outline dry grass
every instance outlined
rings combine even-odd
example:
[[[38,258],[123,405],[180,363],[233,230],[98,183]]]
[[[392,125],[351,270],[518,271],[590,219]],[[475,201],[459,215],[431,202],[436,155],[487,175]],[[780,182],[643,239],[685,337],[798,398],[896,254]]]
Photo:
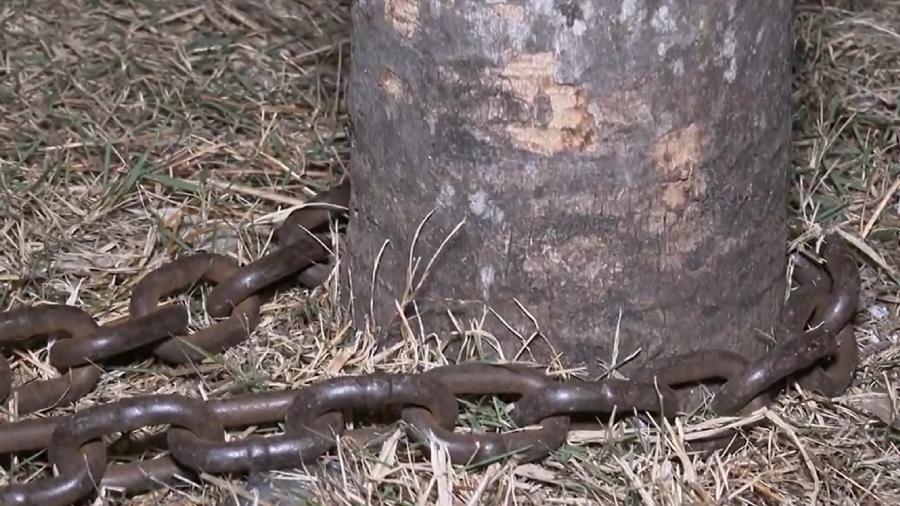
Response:
[[[348,50],[348,3],[317,2],[228,0],[151,2],[11,0],[0,6],[0,308],[46,301],[77,304],[105,322],[126,314],[129,289],[139,276],[176,255],[201,249],[236,255],[243,262],[257,258],[271,240],[273,227],[293,205],[330,183],[343,169],[349,153],[341,89]],[[245,476],[203,476],[196,483],[127,500],[107,492],[108,501],[132,504],[251,504],[255,501],[333,504],[890,504],[900,503],[900,460],[897,397],[900,201],[898,197],[898,128],[900,124],[900,1],[802,3],[798,6],[795,105],[795,225],[804,238],[835,227],[857,246],[866,290],[858,334],[864,354],[854,387],[840,398],[823,399],[795,390],[781,398],[764,427],[752,430],[742,450],[704,460],[683,454],[683,436],[724,422],[689,420],[683,425],[649,433],[622,422],[606,431],[574,431],[567,445],[539,464],[497,463],[476,468],[451,467],[439,450],[432,459],[416,458],[405,438],[391,438],[373,451],[360,451],[345,443],[316,469]],[[427,344],[407,342],[404,347],[376,355],[369,339],[344,342],[348,330],[329,290],[285,289],[267,304],[253,340],[200,367],[169,368],[150,360],[111,366],[96,391],[78,404],[84,406],[135,394],[178,392],[215,397],[241,392],[299,386],[336,374],[425,367],[441,359]],[[44,350],[12,354],[17,381],[53,375]],[[502,406],[485,400],[466,411],[467,427],[504,427],[508,420]],[[23,459],[5,468],[6,479],[25,480],[42,468]],[[208,323],[198,310],[193,325]]]

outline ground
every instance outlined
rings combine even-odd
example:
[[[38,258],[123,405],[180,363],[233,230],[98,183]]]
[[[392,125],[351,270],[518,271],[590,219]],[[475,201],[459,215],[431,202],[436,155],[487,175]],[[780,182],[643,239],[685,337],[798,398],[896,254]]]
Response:
[[[273,230],[291,208],[336,180],[348,164],[349,144],[343,92],[349,48],[349,2],[220,0],[153,2],[94,0],[6,0],[0,10],[0,309],[42,302],[75,304],[106,322],[126,314],[130,287],[145,273],[179,254],[200,249],[228,253],[247,263],[271,247]],[[897,401],[900,313],[898,290],[900,71],[900,1],[798,2],[796,14],[796,78],[794,90],[793,226],[801,239],[835,228],[854,245],[865,287],[857,332],[863,357],[852,389],[830,400],[793,389],[778,399],[765,425],[751,430],[742,450],[705,459],[684,456],[678,438],[637,440],[627,423],[603,432],[573,432],[566,446],[541,462],[518,466],[502,462],[475,469],[448,467],[442,459],[413,459],[404,439],[388,441],[382,455],[345,449],[322,460],[320,468],[251,476],[204,475],[176,490],[163,490],[127,499],[106,492],[110,504],[274,504],[286,496],[326,504],[891,504],[900,502],[900,419]],[[263,317],[251,340],[197,367],[168,367],[148,358],[109,367],[97,387],[79,406],[147,393],[175,392],[215,397],[241,392],[304,386],[321,377],[380,369],[399,372],[410,365],[415,349],[378,357],[365,339],[350,349],[335,344],[348,329],[328,286],[312,291],[286,287],[263,307]],[[8,351],[17,382],[56,374],[47,363],[46,349]],[[2,481],[24,481],[49,475],[43,454],[4,465]],[[468,410],[462,422],[471,427],[492,427],[509,421],[501,406],[488,402]],[[194,292],[193,328],[209,323],[199,306],[204,291]],[[679,428],[687,432],[724,422],[699,418]],[[418,357],[420,368],[440,357]],[[70,411],[63,408],[39,415],[49,416]]]

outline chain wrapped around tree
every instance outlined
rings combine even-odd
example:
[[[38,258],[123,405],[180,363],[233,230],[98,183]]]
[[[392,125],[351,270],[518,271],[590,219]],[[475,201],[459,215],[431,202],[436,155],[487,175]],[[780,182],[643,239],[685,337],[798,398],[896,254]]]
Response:
[[[663,357],[630,379],[559,380],[522,363],[458,363],[409,374],[376,373],[331,378],[301,389],[274,391],[207,400],[172,394],[140,396],[88,407],[68,416],[26,419],[0,425],[0,455],[45,450],[57,475],[0,489],[3,505],[69,505],[90,495],[97,484],[139,494],[193,473],[237,473],[290,468],[315,461],[334,447],[349,418],[382,413],[407,426],[407,435],[427,450],[432,439],[445,446],[454,464],[468,464],[507,458],[528,462],[540,460],[565,443],[573,416],[596,416],[603,420],[613,413],[672,418],[683,413],[680,386],[712,382],[719,384],[711,403],[713,414],[724,416],[746,414],[772,402],[778,390],[791,381],[822,395],[838,395],[850,385],[858,358],[852,322],[861,285],[856,265],[843,240],[830,234],[821,246],[821,262],[795,254],[793,276],[796,285],[785,305],[774,346],[762,357],[751,362],[732,351],[708,349],[704,352]],[[265,289],[291,277],[312,288],[329,277],[329,240],[346,220],[349,181],[345,182],[294,212],[278,231],[279,247],[243,267],[226,255],[199,253],[181,257],[146,274],[133,289],[128,317],[101,327],[82,309],[64,304],[18,307],[0,314],[0,341],[7,350],[26,338],[51,335],[61,337],[50,349],[49,362],[61,372],[57,378],[14,386],[8,363],[0,359],[0,394],[14,398],[19,416],[54,407],[70,405],[95,389],[102,363],[146,347],[156,358],[177,365],[220,352],[247,339],[258,323]],[[456,433],[459,394],[513,397],[512,421],[523,430],[506,433]],[[109,464],[111,447],[102,438],[152,425],[166,425],[166,456],[123,464]],[[207,298],[206,311],[221,320],[203,330],[188,334],[188,309],[179,303],[158,304],[201,280],[214,284]],[[284,434],[225,441],[225,430],[284,422]],[[723,447],[733,434],[693,444],[699,451]]]
[[[17,306],[0,315],[0,344],[8,349],[56,336],[47,359],[59,377],[16,385],[6,360],[0,360],[0,392],[22,419],[0,425],[0,455],[43,451],[56,473],[0,488],[3,504],[64,505],[89,497],[99,485],[138,494],[195,474],[253,472],[318,462],[343,438],[378,439],[367,429],[346,430],[349,422],[398,423],[423,454],[443,445],[453,463],[468,465],[507,459],[533,463],[549,457],[582,422],[623,417],[647,428],[697,411],[698,395],[711,391],[709,414],[728,417],[757,414],[791,384],[827,396],[841,395],[850,385],[859,359],[853,321],[860,293],[860,276],[852,253],[839,235],[825,234],[795,254],[785,255],[791,140],[792,1],[686,1],[435,2],[423,0],[358,0],[352,10],[351,64],[346,97],[352,122],[350,163],[343,180],[288,216],[276,232],[277,245],[243,266],[228,254],[199,252],[174,259],[142,277],[132,290],[127,317],[100,326],[92,315],[73,305]],[[80,409],[67,416],[30,417],[39,411],[71,405],[95,389],[105,364],[148,355],[168,364],[193,363],[247,341],[259,323],[264,300],[286,283],[315,288],[333,279],[354,331],[389,349],[408,320],[440,337],[443,355],[462,357],[481,344],[478,363],[460,359],[428,370],[341,375],[295,390],[275,390],[206,400],[171,394],[125,398]],[[459,398],[468,394],[511,402],[511,432],[474,433],[458,430]],[[165,425],[159,458],[120,463],[111,435]],[[199,282],[212,284],[204,308],[215,325],[190,333],[188,307],[169,300]],[[740,428],[688,440],[689,451],[727,448]],[[255,425],[282,426],[284,431],[268,437],[226,438],[229,431]],[[411,283],[422,257],[431,254],[426,281]],[[589,379],[557,379],[555,368],[584,371]],[[461,323],[478,321],[479,330],[472,339]]]

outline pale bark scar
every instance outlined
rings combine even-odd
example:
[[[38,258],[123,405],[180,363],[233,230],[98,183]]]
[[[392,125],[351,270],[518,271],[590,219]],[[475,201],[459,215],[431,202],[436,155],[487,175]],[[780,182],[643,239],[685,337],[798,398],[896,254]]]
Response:
[[[417,0],[385,0],[384,5],[384,14],[385,18],[394,28],[408,39],[412,37],[419,27],[419,8]]]
[[[512,22],[522,22],[525,18],[524,8],[522,6],[508,3],[499,3],[491,6],[492,10],[498,15]]]
[[[396,101],[401,102],[406,102],[409,95],[407,91],[407,87],[401,78],[395,73],[389,69],[385,68],[379,74],[377,78],[378,85],[390,96]]]
[[[706,158],[711,141],[710,132],[694,123],[686,127],[671,131],[658,139],[653,148],[653,159],[656,166],[662,171],[664,190],[663,201],[667,208],[674,211],[683,209],[689,202],[705,194],[707,185],[706,176],[697,169]]]
[[[503,68],[496,80],[499,85],[528,106],[532,112],[525,122],[518,118],[511,124],[507,124],[505,130],[512,142],[519,148],[547,156],[564,151],[584,151],[589,147],[593,132],[593,117],[588,111],[588,103],[583,90],[571,85],[558,83],[556,79],[557,62],[549,52],[519,55]]]

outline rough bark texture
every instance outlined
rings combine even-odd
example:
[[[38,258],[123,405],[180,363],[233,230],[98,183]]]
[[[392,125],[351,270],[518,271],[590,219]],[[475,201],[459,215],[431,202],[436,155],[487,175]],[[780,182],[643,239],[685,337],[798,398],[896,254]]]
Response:
[[[359,0],[354,7],[350,104],[355,146],[352,153],[353,211],[344,260],[356,325],[379,325],[388,324],[408,284],[410,247],[421,221],[434,210],[415,246],[419,274],[458,221],[467,220],[435,263],[417,299],[426,330],[447,329],[447,305],[467,329],[475,318],[499,339],[509,360],[536,329],[523,307],[537,320],[541,334],[519,358],[549,362],[548,342],[563,365],[597,371],[610,362],[618,325],[620,359],[642,349],[630,368],[660,354],[719,347],[757,357],[765,348],[763,333],[773,325],[784,295],[787,171],[789,167],[791,2],[787,0],[749,2],[734,0],[541,0],[537,1]],[[390,241],[380,261],[373,295],[372,272],[384,242]],[[521,335],[509,332],[497,315]],[[484,313],[483,302],[497,313]]]

